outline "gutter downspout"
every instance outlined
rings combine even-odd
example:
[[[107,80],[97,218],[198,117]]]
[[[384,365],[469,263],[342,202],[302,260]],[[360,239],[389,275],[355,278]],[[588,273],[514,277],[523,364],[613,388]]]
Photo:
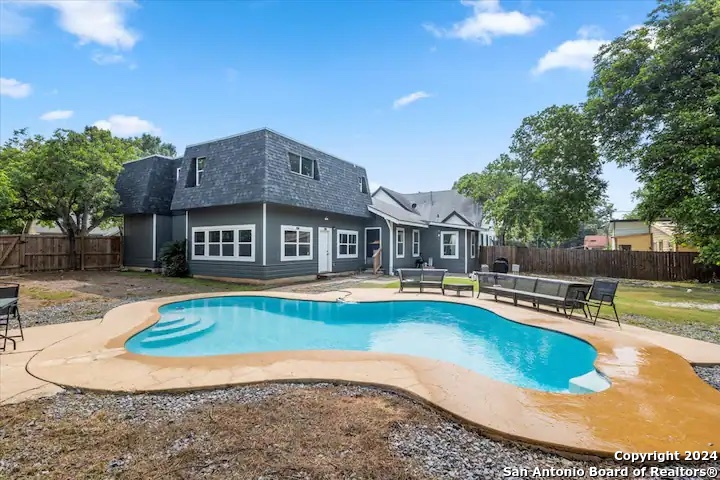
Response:
[[[153,219],[152,217],[153,224],[152,229],[153,227],[152,238],[152,260],[154,263],[157,259],[157,214],[153,214]],[[152,266],[155,268],[155,265]]]
[[[387,219],[386,220],[389,230],[389,248],[388,252],[389,256],[389,274],[394,276],[394,242],[395,240],[393,236],[394,232],[394,223]]]
[[[464,234],[464,249],[465,247],[464,256],[464,273],[467,274],[468,272],[468,258],[469,254],[468,249],[468,231],[469,230],[465,229]]]

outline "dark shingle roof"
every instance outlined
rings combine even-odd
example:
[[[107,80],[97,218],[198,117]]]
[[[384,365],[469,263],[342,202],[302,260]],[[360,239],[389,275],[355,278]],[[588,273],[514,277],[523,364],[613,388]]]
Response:
[[[409,201],[415,204],[415,209],[425,220],[435,222],[441,222],[447,219],[455,212],[478,228],[482,219],[482,206],[474,201],[470,198],[463,195],[454,190],[444,190],[446,191],[423,192],[403,195]]]
[[[275,203],[355,216],[368,217],[367,205],[371,203],[370,195],[360,192],[359,176],[367,177],[365,169],[315,149],[268,129],[263,129],[186,147],[182,161],[180,176],[172,202],[172,210],[181,210],[214,206],[259,202]],[[290,172],[288,152],[304,156],[316,161],[318,173],[315,178],[309,178]],[[206,157],[205,168],[201,185],[193,187],[195,174],[193,158]]]
[[[116,182],[116,190],[120,198],[120,205],[116,211],[121,214],[133,214],[146,213],[169,214],[171,202],[175,185],[175,169],[179,160],[159,155],[153,155],[141,159],[126,163]]]

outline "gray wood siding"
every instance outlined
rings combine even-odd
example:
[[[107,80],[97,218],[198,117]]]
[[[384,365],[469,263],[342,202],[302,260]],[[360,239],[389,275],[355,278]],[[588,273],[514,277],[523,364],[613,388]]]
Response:
[[[185,223],[186,221],[185,212],[184,211],[180,212],[174,212],[172,218],[172,241],[181,241],[186,239]]]
[[[153,253],[152,240],[153,214],[138,214],[136,215],[125,215],[124,220],[123,257],[124,266],[154,268],[154,263],[152,259]]]
[[[156,256],[159,264],[160,252],[165,244],[172,241],[172,233],[173,221],[172,216],[166,215],[157,215],[156,220]]]
[[[262,266],[262,204],[243,204],[239,205],[225,206],[190,210],[188,217],[188,248],[189,252],[188,259],[191,273],[195,275],[235,278],[264,279],[264,272]],[[216,260],[192,260],[192,227],[198,227],[232,225],[244,225],[251,224],[255,225],[255,237],[254,242],[255,262]]]
[[[433,265],[437,268],[443,268],[453,273],[463,273],[465,269],[465,242],[464,240],[466,231],[462,229],[457,229],[450,227],[445,227],[431,226],[421,232],[421,252],[427,262],[431,256],[433,259]],[[458,232],[458,259],[445,259],[441,258],[441,242],[440,231],[453,231]],[[468,260],[468,268],[471,264]]]
[[[318,227],[329,227],[333,228],[331,237],[332,259],[332,272],[338,272],[358,270],[364,265],[364,228],[367,223],[367,219],[343,215],[280,205],[267,205],[267,264],[265,270],[265,278],[269,279],[318,274]],[[309,227],[313,229],[312,249],[313,253],[313,260],[287,261],[281,261],[282,236],[281,229],[282,225]],[[348,259],[337,259],[337,229],[358,231],[358,258]]]

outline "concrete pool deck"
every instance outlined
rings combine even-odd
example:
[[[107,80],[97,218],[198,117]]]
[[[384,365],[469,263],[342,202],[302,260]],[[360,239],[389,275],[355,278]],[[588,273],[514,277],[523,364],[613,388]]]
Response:
[[[608,323],[593,325],[555,315],[481,299],[433,294],[397,293],[390,289],[350,289],[353,301],[424,300],[458,302],[481,307],[518,322],[571,334],[589,341],[598,351],[596,367],[612,380],[612,386],[603,392],[584,395],[560,394],[524,389],[485,377],[453,364],[416,356],[354,351],[312,351],[272,352],[184,358],[153,357],[126,352],[124,344],[129,337],[156,322],[160,305],[194,298],[250,295],[334,302],[343,292],[312,294],[281,292],[241,292],[189,295],[156,299],[121,306],[108,312],[103,320],[35,353],[25,368],[37,379],[62,386],[113,392],[173,391],[272,381],[334,381],[370,384],[401,392],[433,405],[492,435],[522,441],[563,452],[608,456],[617,451],[636,452],[701,450],[717,451],[720,444],[720,393],[696,376],[689,362],[709,364],[720,363],[720,346],[622,325],[622,330]]]

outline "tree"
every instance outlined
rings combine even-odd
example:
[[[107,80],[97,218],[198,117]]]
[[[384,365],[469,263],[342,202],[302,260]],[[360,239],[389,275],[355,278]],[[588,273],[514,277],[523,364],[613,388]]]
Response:
[[[720,265],[720,3],[716,0],[660,0],[659,5],[649,16],[643,27],[627,32],[602,48],[595,60],[594,72],[589,88],[587,109],[598,129],[601,150],[605,156],[621,165],[630,166],[643,186],[637,209],[642,219],[649,222],[665,217],[673,221],[680,236],[699,248],[701,261]]]
[[[488,215],[494,222],[503,242],[508,235],[523,241],[556,245],[564,240],[576,237],[583,222],[594,215],[594,210],[602,204],[607,184],[601,179],[602,165],[594,143],[594,129],[581,107],[570,105],[550,107],[537,114],[525,118],[513,136],[508,154],[503,154],[487,166],[483,172],[462,176],[455,185],[459,192],[483,203]]]
[[[157,154],[172,157],[176,157],[176,148],[172,143],[162,142],[160,137],[145,133],[140,136],[128,139],[130,143],[138,149],[137,156],[139,158]]]
[[[111,216],[118,200],[115,190],[115,183],[124,163],[134,157],[134,147],[125,140],[113,136],[109,131],[87,126],[83,132],[59,129],[48,139],[41,136],[28,137],[25,131],[16,131],[0,152],[0,158],[3,162],[7,159],[23,167],[12,170],[11,182],[15,185],[16,193],[13,205],[27,217],[46,222],[54,222],[69,239],[70,250],[74,252],[76,237],[86,235]],[[75,268],[75,256],[71,255],[71,268]]]

